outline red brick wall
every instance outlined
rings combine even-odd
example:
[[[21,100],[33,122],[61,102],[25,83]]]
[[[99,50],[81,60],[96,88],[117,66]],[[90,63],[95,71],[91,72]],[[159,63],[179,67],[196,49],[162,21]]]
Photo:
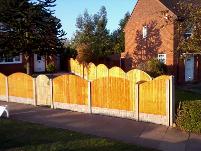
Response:
[[[16,72],[25,72],[26,71],[24,67],[25,63],[25,59],[26,58],[22,57],[22,63],[18,64],[0,64],[0,73],[2,73],[6,75],[9,75]]]
[[[131,69],[129,68],[134,68],[141,63],[146,61],[152,58],[156,58],[157,57],[159,53],[165,53],[167,56],[167,64],[170,68],[169,67],[169,71],[173,71],[174,62],[174,57],[173,53],[175,45],[174,44],[174,26],[173,24],[167,25],[166,20],[160,11],[164,11],[168,9],[161,3],[157,0],[139,0],[131,17],[125,28],[125,51],[122,55],[122,57],[125,57],[125,65],[126,70]],[[144,25],[148,26],[148,36],[146,40],[142,38],[142,30]],[[174,15],[170,12],[169,13],[170,15]]]

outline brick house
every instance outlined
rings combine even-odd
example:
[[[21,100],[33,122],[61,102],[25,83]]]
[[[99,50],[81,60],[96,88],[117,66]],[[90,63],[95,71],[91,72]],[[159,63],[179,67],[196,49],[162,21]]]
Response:
[[[201,54],[197,53],[187,54],[180,54],[175,51],[178,43],[176,38],[176,25],[173,23],[167,23],[167,20],[170,15],[174,18],[178,18],[177,13],[175,10],[176,4],[181,0],[138,0],[129,20],[126,25],[124,30],[125,34],[125,52],[121,54],[121,65],[125,70],[129,70],[147,61],[152,58],[157,58],[163,62],[167,65],[169,74],[173,74],[176,78],[178,83],[182,83],[190,81],[201,81]],[[181,56],[184,56],[182,61]],[[161,13],[165,11],[167,13]]]
[[[18,55],[20,56],[10,57],[0,57],[0,73],[2,73],[6,75],[9,75],[16,72],[26,72],[26,68],[25,67],[26,63],[25,56],[23,55]],[[60,61],[59,57],[55,56],[42,56],[35,54],[30,57],[30,61],[31,73],[40,73],[45,72],[49,63],[54,63],[56,66],[58,71],[59,69],[59,61]]]

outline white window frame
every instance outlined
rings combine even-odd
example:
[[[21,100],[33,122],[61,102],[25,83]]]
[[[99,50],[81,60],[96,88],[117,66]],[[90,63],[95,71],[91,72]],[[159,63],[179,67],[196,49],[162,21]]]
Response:
[[[148,34],[148,30],[147,26],[143,26],[142,35],[143,35],[143,39],[147,38]]]
[[[6,62],[4,58],[4,61],[0,62],[0,64],[21,64],[22,62],[22,55],[19,55],[20,59],[21,60],[17,61],[16,62],[15,57],[13,57],[13,61],[11,62]]]
[[[167,55],[165,54],[158,54],[158,60],[162,63],[166,64],[167,60]]]

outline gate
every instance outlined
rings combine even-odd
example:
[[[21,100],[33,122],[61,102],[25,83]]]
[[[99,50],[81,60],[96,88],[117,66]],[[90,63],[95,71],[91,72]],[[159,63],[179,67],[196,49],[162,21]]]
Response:
[[[51,104],[51,99],[50,84],[50,80],[47,76],[43,75],[39,75],[36,79],[36,83],[37,99],[37,105],[45,105],[50,106]]]

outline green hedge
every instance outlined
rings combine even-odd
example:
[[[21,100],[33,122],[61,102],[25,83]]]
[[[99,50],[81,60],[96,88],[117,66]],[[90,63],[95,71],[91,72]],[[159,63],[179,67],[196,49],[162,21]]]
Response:
[[[185,101],[181,103],[177,113],[177,118],[176,123],[179,128],[186,131],[191,132],[197,133],[201,133],[201,100],[196,100],[198,101]]]
[[[56,71],[56,67],[54,63],[51,63],[47,65],[47,72],[52,73],[54,73]]]

